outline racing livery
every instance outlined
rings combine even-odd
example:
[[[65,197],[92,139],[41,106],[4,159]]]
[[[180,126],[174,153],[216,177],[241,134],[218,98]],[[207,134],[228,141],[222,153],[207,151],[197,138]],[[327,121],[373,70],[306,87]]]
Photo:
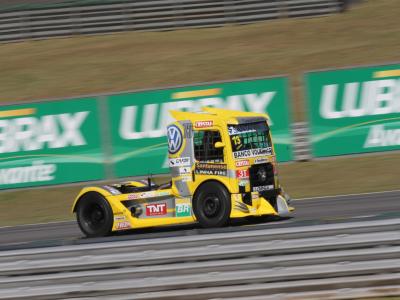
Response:
[[[78,195],[73,206],[80,228],[86,236],[105,236],[112,232],[128,229],[197,222],[204,227],[215,227],[224,226],[230,219],[264,215],[288,216],[293,209],[289,204],[289,200],[279,184],[274,148],[268,123],[269,117],[265,114],[234,111],[208,107],[204,107],[202,112],[198,113],[175,111],[170,111],[176,121],[167,127],[169,162],[172,181],[158,186],[149,180],[126,182],[98,187],[86,187]]]

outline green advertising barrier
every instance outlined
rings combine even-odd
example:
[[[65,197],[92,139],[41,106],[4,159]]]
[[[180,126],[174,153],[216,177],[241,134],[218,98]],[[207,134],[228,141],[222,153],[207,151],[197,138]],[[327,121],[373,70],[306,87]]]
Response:
[[[7,106],[0,107],[0,189],[46,185],[104,179],[104,162],[100,135],[97,105],[97,100],[92,98],[59,101]]]
[[[366,67],[308,73],[305,77],[306,84],[312,147],[314,157],[393,150],[400,149],[400,64],[382,66]]]
[[[269,113],[272,120],[272,131],[279,162],[292,160],[292,149],[289,117],[290,113],[288,102],[288,79],[283,77],[272,78],[212,84],[120,94],[109,96],[108,101],[110,117],[112,146],[112,160],[115,164],[114,171],[117,177],[163,173],[168,173],[167,154],[167,141],[165,135],[166,125],[172,120],[168,110],[199,111],[202,106],[211,106],[236,110]]]

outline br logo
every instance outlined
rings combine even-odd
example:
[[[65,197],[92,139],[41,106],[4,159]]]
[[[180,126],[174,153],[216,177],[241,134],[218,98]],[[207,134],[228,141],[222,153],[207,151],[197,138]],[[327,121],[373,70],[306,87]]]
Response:
[[[169,153],[174,154],[178,152],[182,145],[183,140],[183,136],[181,131],[176,125],[172,125],[167,128],[168,147]]]

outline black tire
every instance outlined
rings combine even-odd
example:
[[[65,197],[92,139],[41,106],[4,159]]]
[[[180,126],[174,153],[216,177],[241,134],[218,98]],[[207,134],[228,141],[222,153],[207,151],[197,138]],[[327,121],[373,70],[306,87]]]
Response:
[[[95,192],[90,192],[83,195],[80,199],[77,206],[76,213],[77,221],[80,228],[83,233],[88,237],[96,237],[105,236],[109,235],[112,229],[113,223],[113,213],[110,204],[99,194]]]
[[[197,220],[202,227],[210,228],[208,227],[220,227],[226,225],[229,220],[230,215],[231,211],[231,204],[230,195],[224,186],[216,182],[206,182],[198,188],[193,199],[193,210]]]

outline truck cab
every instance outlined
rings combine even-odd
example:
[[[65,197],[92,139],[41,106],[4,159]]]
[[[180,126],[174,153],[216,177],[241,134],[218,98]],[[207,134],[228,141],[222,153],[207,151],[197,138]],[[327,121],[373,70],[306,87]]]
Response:
[[[243,217],[249,215],[288,215],[291,209],[279,183],[276,162],[276,158],[267,115],[205,107],[202,113],[196,113],[175,111],[171,112],[176,121],[167,128],[169,163],[172,179],[172,191],[174,195],[182,197],[191,197],[194,212],[196,217],[203,226],[219,226],[231,218]],[[226,207],[231,212],[219,220],[211,220],[207,215],[217,214],[216,210]],[[230,203],[222,203],[221,197],[215,196],[229,193]]]

